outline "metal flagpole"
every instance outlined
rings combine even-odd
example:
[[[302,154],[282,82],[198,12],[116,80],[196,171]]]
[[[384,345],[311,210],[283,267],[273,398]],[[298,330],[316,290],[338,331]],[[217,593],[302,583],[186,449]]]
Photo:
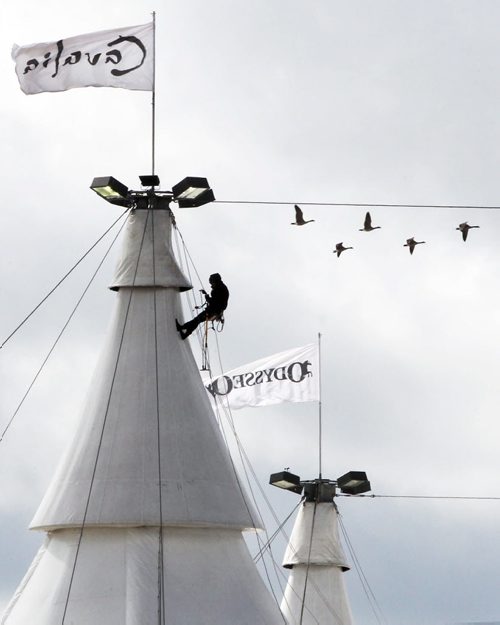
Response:
[[[156,67],[156,13],[154,12],[152,13],[153,19],[153,71],[152,94],[152,175],[156,174],[155,173],[155,89]]]
[[[319,394],[318,417],[318,435],[319,465],[319,479],[322,479],[322,394],[321,379],[322,375],[321,368],[321,333],[318,333],[318,357],[319,379]]]

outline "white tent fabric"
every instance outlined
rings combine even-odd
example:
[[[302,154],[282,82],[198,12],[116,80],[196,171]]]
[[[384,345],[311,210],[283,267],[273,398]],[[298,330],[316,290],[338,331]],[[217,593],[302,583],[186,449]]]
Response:
[[[81,525],[89,493],[90,499],[85,525],[160,525],[158,475],[158,427],[156,397],[156,368],[154,324],[155,297],[153,288],[144,287],[139,289],[121,288],[117,295],[118,305],[108,342],[90,388],[77,432],[31,524],[32,528],[45,530]],[[175,318],[181,316],[179,294],[176,289],[167,288],[156,291],[160,433],[160,456],[163,508],[161,516],[164,524],[233,526],[241,529],[259,526],[260,522],[250,503],[245,501],[227,451],[222,441],[207,394],[187,341],[181,341],[175,326]],[[98,450],[99,454],[95,474],[92,481]]]
[[[163,564],[165,625],[215,624],[220,625],[273,625],[284,624],[270,595],[265,589],[240,532],[231,530],[175,528],[163,528]],[[158,625],[158,584],[159,577],[158,556],[159,528],[111,529],[84,529],[73,581],[73,586],[64,622],[80,625]],[[52,532],[4,615],[1,625],[52,625],[62,622],[80,532],[75,529]]]
[[[296,564],[308,562],[319,565],[333,565],[345,570],[349,569],[344,552],[339,539],[337,513],[332,503],[323,503],[316,505],[311,502],[305,502],[299,509],[292,533],[283,560],[283,567],[290,568]]]
[[[339,538],[337,512],[333,502],[305,502],[299,510],[285,555],[283,565],[291,570],[281,605],[281,609],[289,625],[315,625],[319,624],[352,625],[352,617],[343,578],[343,572],[349,569]]]
[[[289,625],[352,625],[352,616],[347,596],[342,572],[338,567],[324,566],[311,566],[308,573],[306,564],[295,565],[289,577],[281,605],[282,612]],[[303,610],[302,605],[306,578],[307,582],[306,594]]]
[[[188,341],[181,341],[174,320],[182,317],[179,290],[184,282],[170,249],[171,240],[169,214],[166,210],[151,211],[150,217],[144,209],[130,216],[123,251],[113,286],[119,288],[116,312],[101,360],[93,379],[77,432],[31,524],[31,529],[48,529],[81,526],[88,500],[86,526],[138,526],[163,524],[249,528],[260,526],[260,521],[250,502],[245,500],[217,425]],[[153,241],[157,268],[155,280],[162,278],[165,288],[153,289]],[[158,476],[161,467],[162,511],[160,516]],[[133,287],[135,274],[142,288]],[[160,439],[160,458],[158,458],[158,430]]]
[[[170,213],[166,210],[149,211],[145,210],[137,210],[129,216],[125,229],[121,258],[118,262],[113,283],[110,288],[117,291],[120,287],[149,286],[176,287],[182,291],[192,289],[191,285],[179,268],[172,252],[171,239]],[[153,270],[153,247],[156,261]]]
[[[175,318],[181,318],[180,291],[186,284],[170,250],[170,212],[156,209],[153,216],[140,211],[131,216],[123,254],[113,286],[118,290],[116,311],[77,431],[32,522],[32,527],[50,532],[2,618],[1,625],[158,625],[282,625],[283,617],[260,578],[241,535],[241,529],[259,526],[257,515],[243,493],[214,416],[188,341],[182,341],[175,327]],[[156,267],[166,263],[171,269],[156,271]],[[147,275],[155,267],[155,278]],[[160,622],[159,610],[165,610]]]

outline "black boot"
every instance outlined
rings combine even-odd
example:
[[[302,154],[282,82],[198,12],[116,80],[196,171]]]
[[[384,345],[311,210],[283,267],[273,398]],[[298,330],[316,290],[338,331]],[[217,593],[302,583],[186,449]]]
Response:
[[[181,325],[176,318],[176,328],[177,330],[180,334],[182,340],[184,340],[192,333],[192,329],[187,327],[189,325],[187,324]]]

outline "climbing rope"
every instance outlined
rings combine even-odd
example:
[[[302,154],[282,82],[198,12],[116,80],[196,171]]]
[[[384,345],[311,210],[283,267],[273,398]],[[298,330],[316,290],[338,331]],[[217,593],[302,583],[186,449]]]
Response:
[[[4,340],[0,345],[1,350],[7,343],[20,329],[42,305],[57,289],[100,242],[114,227],[123,217],[129,213],[129,208],[121,214],[97,240],[84,254],[41,300],[32,310],[16,327]]]
[[[340,514],[338,514],[339,523],[345,542],[347,546],[359,578],[363,589],[377,622],[380,625],[387,622],[385,618],[374,593],[369,583],[358,559],[355,551],[353,547]]]
[[[0,435],[0,444],[3,440],[5,435],[9,429],[31,391],[34,385],[41,374],[49,359],[78,309],[94,280],[98,274],[104,262],[108,256],[123,228],[126,222],[124,222],[113,239],[84,290],[49,350],[23,396],[20,401],[11,417]],[[38,308],[45,300],[44,300],[36,307]],[[19,329],[22,325],[21,323],[18,327]]]
[[[223,412],[237,447],[240,462],[250,496],[261,519],[262,516],[252,483],[252,477],[277,524],[277,529],[271,538],[265,526],[266,543],[262,540],[256,531],[255,535],[259,549],[254,559],[256,563],[261,561],[269,588],[278,607],[280,603],[276,595],[264,555],[268,556],[271,560],[278,586],[285,602],[287,601],[282,583],[287,583],[287,577],[282,571],[273,554],[271,546],[277,535],[281,533],[289,544],[289,538],[283,527],[300,504],[300,501],[285,521],[280,522],[274,509],[265,492],[239,437],[227,398],[225,402],[218,397],[215,406],[215,416],[227,447],[229,451],[229,444],[222,420],[221,412]],[[207,370],[210,378],[213,378],[208,340],[204,352],[204,342],[207,338],[208,332],[205,328],[209,324],[203,324],[204,331],[198,333],[198,338],[202,352],[202,369]],[[178,245],[177,250],[179,258],[184,257],[187,271],[191,281],[190,265],[193,265],[194,271],[201,283],[199,275],[180,232],[176,230],[181,239],[184,252],[182,256]],[[338,623],[341,619],[334,607],[321,592],[314,581],[310,579],[310,584],[316,591],[330,613]],[[294,588],[290,587],[291,592],[301,601],[302,609],[302,615],[307,612],[314,621],[319,625],[319,621],[304,603],[303,599]],[[219,328],[213,326],[220,372],[224,371],[218,338]],[[246,500],[240,478],[230,453],[230,459],[236,479],[246,506]],[[256,525],[247,506],[255,530]]]

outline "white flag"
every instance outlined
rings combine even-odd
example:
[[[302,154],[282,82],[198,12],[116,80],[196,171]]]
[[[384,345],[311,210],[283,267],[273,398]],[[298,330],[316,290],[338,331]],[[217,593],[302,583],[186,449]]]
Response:
[[[248,406],[264,406],[287,402],[319,401],[319,357],[317,344],[311,344],[306,346],[286,351],[264,358],[228,372],[218,377],[204,381],[206,388],[213,399],[220,397],[227,398],[230,408],[236,409]]]
[[[22,91],[26,94],[61,91],[78,87],[117,87],[135,90],[153,90],[153,22],[143,25],[103,31],[59,40],[55,42],[26,45],[21,47],[14,45],[12,51],[12,57],[16,64],[16,71]]]

